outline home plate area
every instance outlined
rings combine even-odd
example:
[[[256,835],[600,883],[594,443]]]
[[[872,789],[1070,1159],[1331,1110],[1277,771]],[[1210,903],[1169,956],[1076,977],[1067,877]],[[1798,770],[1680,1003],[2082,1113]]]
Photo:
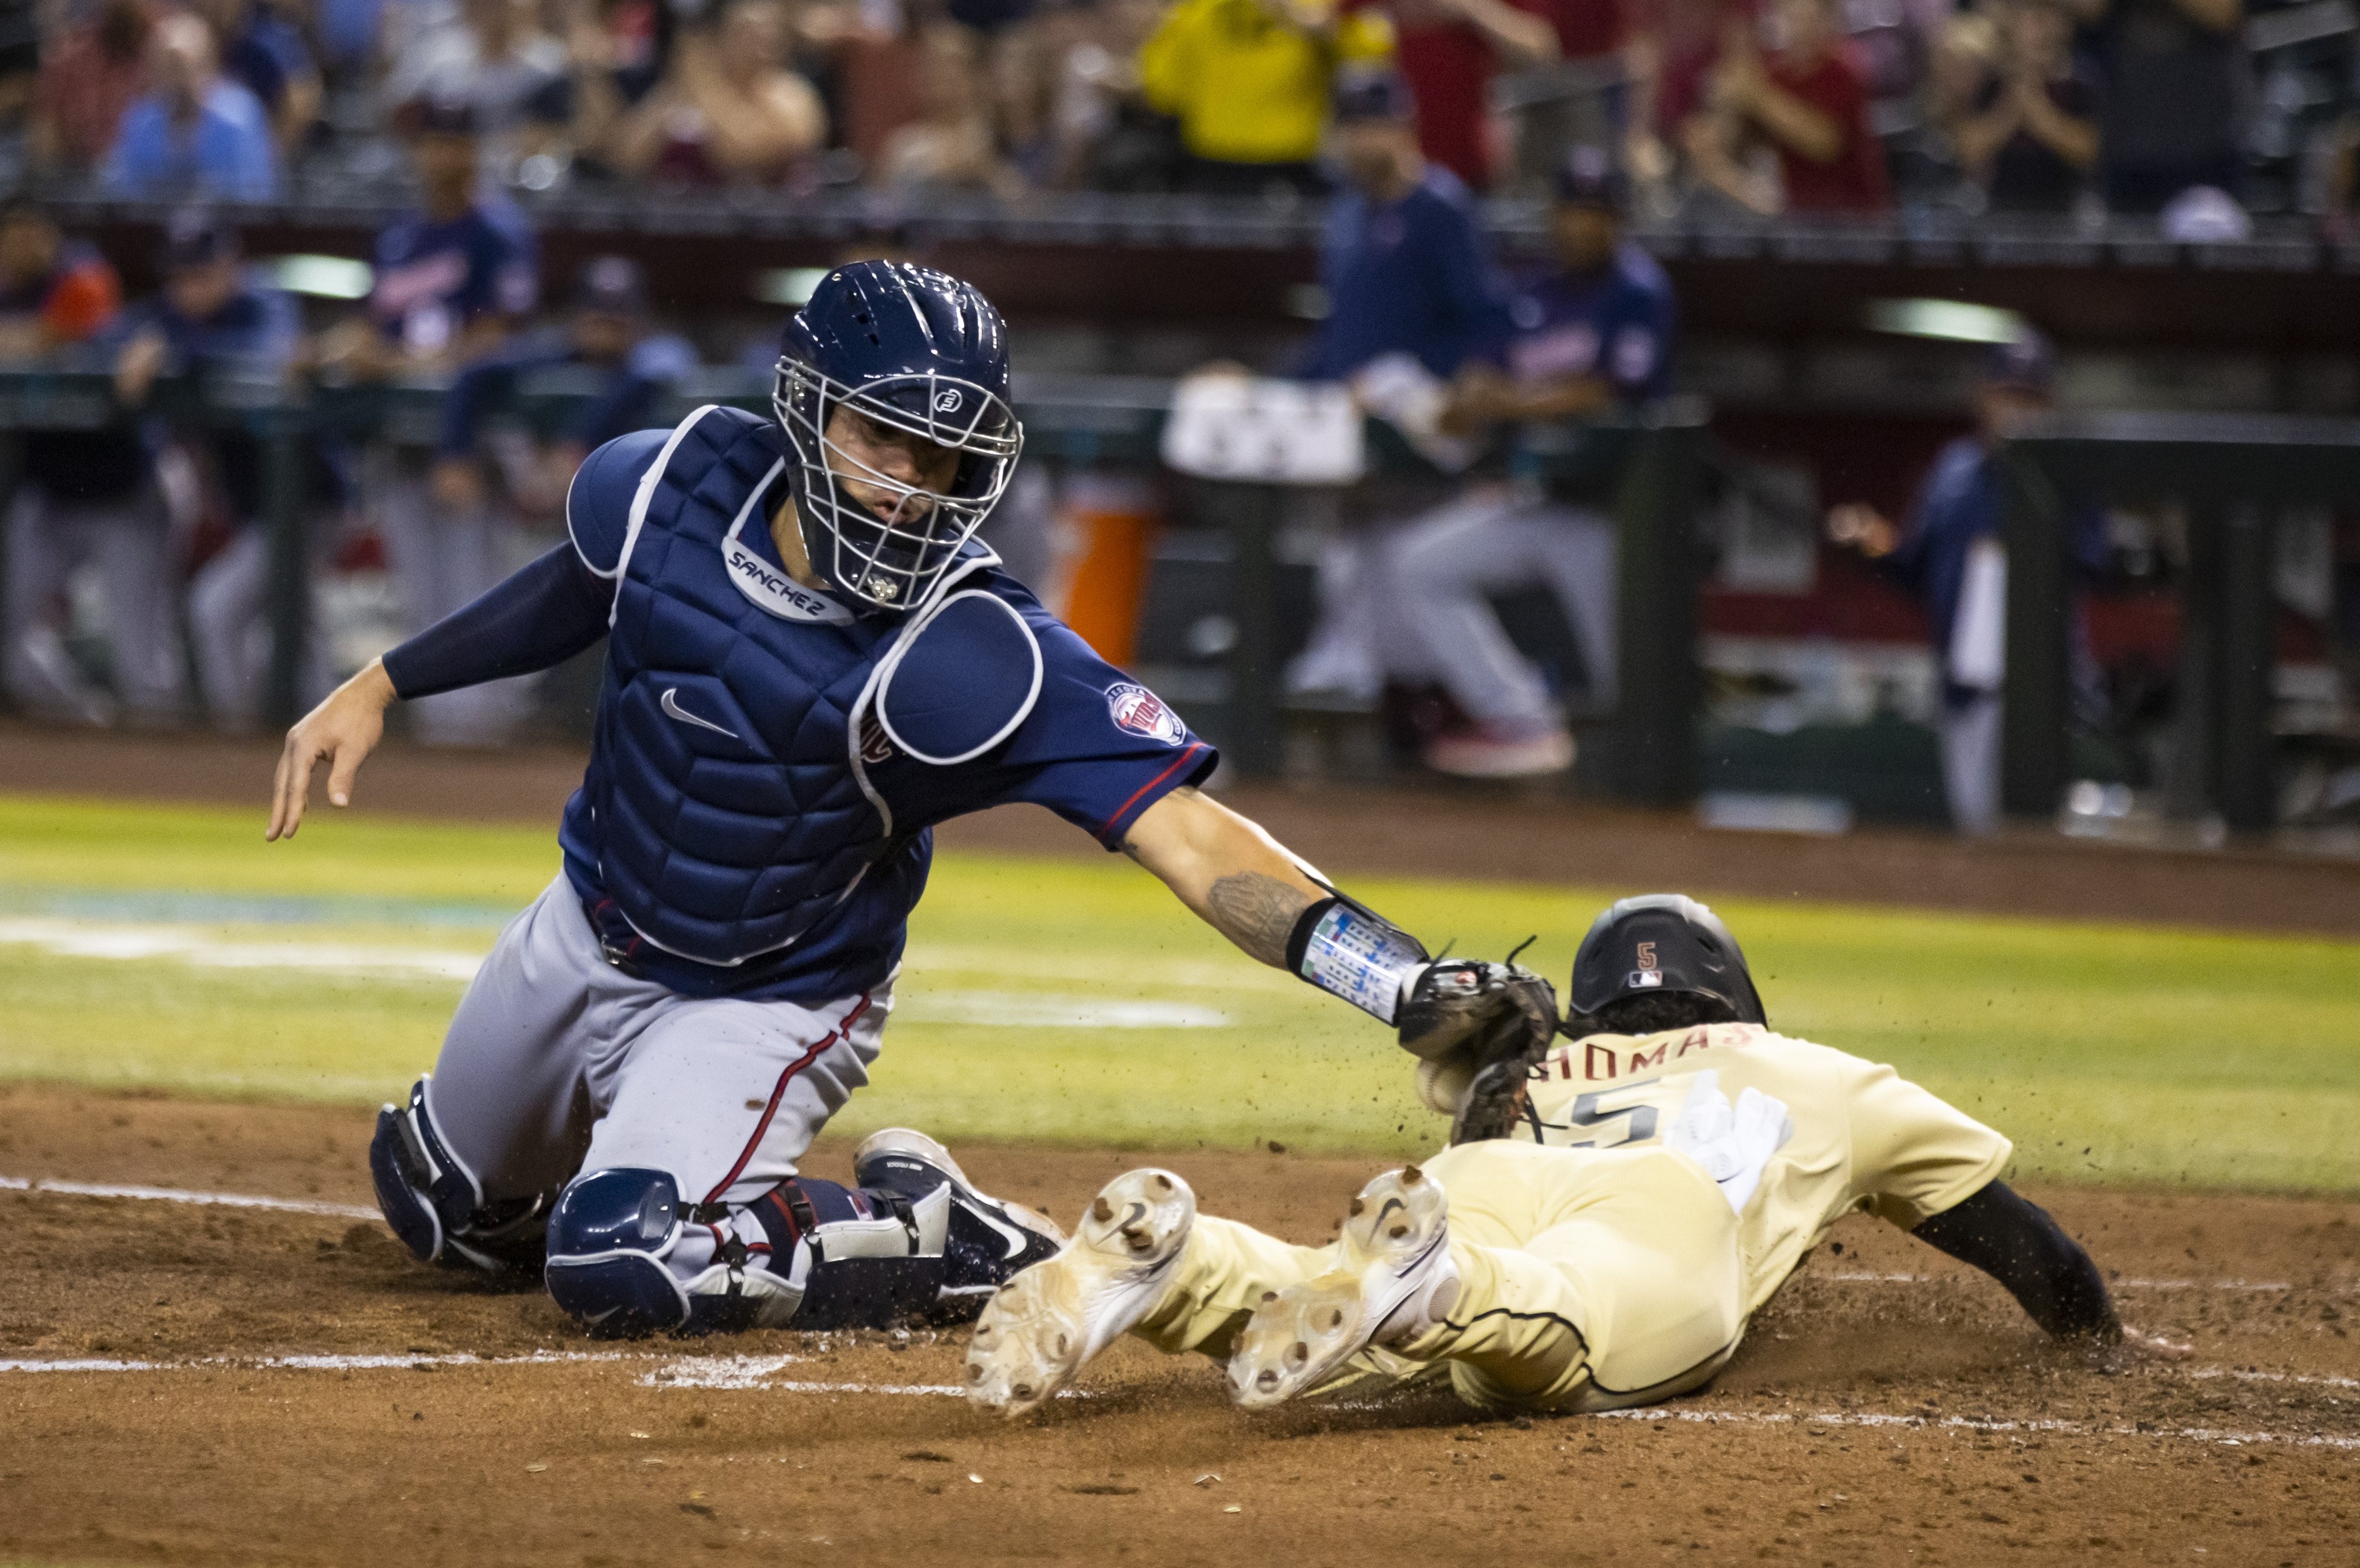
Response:
[[[2360,1553],[2360,1203],[2254,1197],[2037,1192],[2113,1273],[2128,1320],[2196,1344],[2190,1364],[2097,1367],[2048,1345],[1996,1287],[1873,1221],[1849,1219],[1755,1322],[1737,1361],[1701,1395],[1615,1417],[1497,1418],[1429,1389],[1244,1416],[1228,1405],[1213,1365],[1119,1345],[1039,1419],[1012,1426],[975,1414],[957,1398],[964,1331],[611,1343],[580,1337],[542,1295],[418,1268],[366,1210],[366,1116],[330,1108],[214,1105],[19,1087],[0,1101],[0,1222],[12,1260],[0,1290],[0,1561],[421,1563],[484,1560],[605,1565],[705,1553],[902,1561],[1412,1563],[1479,1552],[1494,1562],[1948,1563],[2085,1561],[2349,1564]],[[1196,1150],[1145,1154],[998,1145],[959,1149],[978,1182],[1071,1218],[1111,1173],[1156,1161],[1188,1173],[1207,1207],[1303,1240],[1323,1236],[1371,1160]],[[824,1173],[847,1152],[830,1143],[812,1161]]]

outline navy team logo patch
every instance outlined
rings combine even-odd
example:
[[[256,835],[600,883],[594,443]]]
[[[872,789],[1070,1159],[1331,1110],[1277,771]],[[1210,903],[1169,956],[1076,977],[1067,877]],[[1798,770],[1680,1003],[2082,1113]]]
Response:
[[[896,748],[874,712],[864,713],[860,728],[860,745],[859,755],[863,762],[871,765],[880,765],[896,756]]]
[[[1110,714],[1118,728],[1168,744],[1177,744],[1185,731],[1178,718],[1159,697],[1142,686],[1125,682],[1110,687],[1107,693]]]

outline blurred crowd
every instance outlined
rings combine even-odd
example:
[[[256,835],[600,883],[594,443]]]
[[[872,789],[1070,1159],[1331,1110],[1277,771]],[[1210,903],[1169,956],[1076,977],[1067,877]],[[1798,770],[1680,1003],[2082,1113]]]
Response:
[[[2353,17],[2332,0],[2282,0],[2249,19],[2246,0],[36,0],[6,8],[16,36],[0,42],[0,135],[14,130],[25,166],[133,194],[268,199],[298,174],[331,180],[392,173],[422,105],[464,102],[482,125],[485,173],[519,190],[732,186],[792,193],[841,185],[1016,193],[1043,190],[1317,194],[1332,186],[1331,103],[1357,71],[1390,69],[1409,83],[1425,155],[1473,191],[1538,195],[1569,146],[1609,149],[1650,212],[1853,212],[1914,204],[2003,212],[2164,212],[2194,235],[2237,230],[2247,209],[2338,211],[2350,204],[2355,146]]]

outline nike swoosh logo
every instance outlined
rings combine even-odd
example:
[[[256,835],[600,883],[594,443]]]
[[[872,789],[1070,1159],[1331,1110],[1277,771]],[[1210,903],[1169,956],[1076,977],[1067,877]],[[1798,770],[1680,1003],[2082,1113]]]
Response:
[[[676,701],[677,687],[665,689],[659,702],[662,711],[672,718],[736,740],[741,738],[734,733],[708,720],[685,711]]]
[[[993,1216],[978,1204],[962,1203],[968,1213],[1003,1237],[1006,1243],[1005,1257],[1011,1258],[1019,1255],[1025,1247],[1028,1238],[1025,1232]]]

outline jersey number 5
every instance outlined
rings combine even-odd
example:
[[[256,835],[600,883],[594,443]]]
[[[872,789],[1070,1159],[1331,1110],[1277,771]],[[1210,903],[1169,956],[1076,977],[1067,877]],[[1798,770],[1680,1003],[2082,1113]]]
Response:
[[[1655,1138],[1660,1119],[1659,1109],[1642,1092],[1660,1084],[1663,1080],[1653,1078],[1581,1094],[1572,1103],[1562,1122],[1542,1121],[1543,1141],[1556,1146],[1602,1149],[1645,1141]],[[1642,1103],[1629,1103],[1635,1094]]]

